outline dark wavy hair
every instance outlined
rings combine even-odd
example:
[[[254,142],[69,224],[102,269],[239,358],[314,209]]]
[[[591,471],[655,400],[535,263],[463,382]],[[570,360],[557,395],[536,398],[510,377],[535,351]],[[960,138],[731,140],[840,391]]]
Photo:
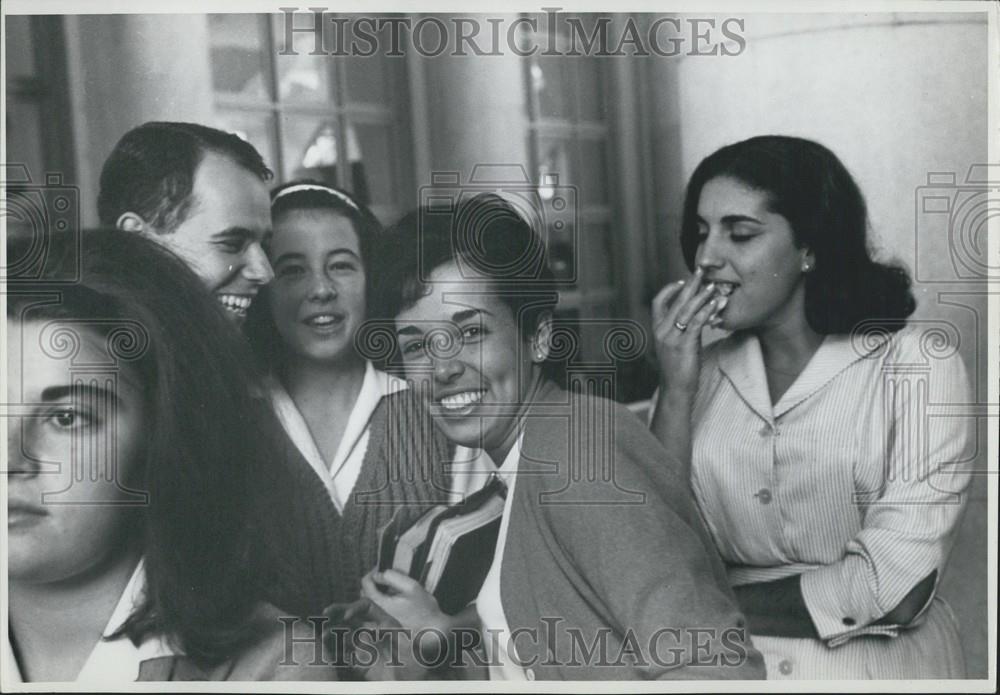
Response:
[[[554,312],[558,299],[555,279],[548,262],[547,251],[540,236],[509,202],[497,194],[483,193],[449,206],[423,206],[407,214],[388,231],[380,259],[380,301],[388,317],[393,317],[413,305],[431,290],[427,277],[440,266],[452,261],[489,279],[518,322],[518,330],[522,341],[535,333],[543,316]],[[555,378],[559,376],[552,363],[546,362],[544,366],[547,377]]]
[[[256,603],[255,529],[248,491],[261,447],[248,409],[253,401],[251,362],[244,341],[186,264],[162,246],[139,235],[112,229],[73,233],[50,233],[42,239],[25,234],[8,238],[8,258],[14,261],[8,280],[7,320],[73,318],[102,333],[124,324],[138,326],[148,343],[127,363],[142,385],[147,410],[144,457],[129,484],[149,493],[149,504],[142,509],[142,528],[136,531],[144,557],[148,584],[145,598],[120,631],[137,643],[146,635],[163,634],[194,659],[208,664],[224,660],[255,638],[249,623]],[[40,306],[39,295],[58,299]]]
[[[273,175],[256,149],[237,135],[199,124],[179,122],[147,122],[127,132],[118,142],[103,165],[100,178],[98,201],[98,212],[101,225],[115,226],[120,216],[128,211],[137,214],[161,233],[173,232],[185,219],[190,210],[195,173],[205,154],[210,152],[225,156],[263,181],[269,181]]]
[[[276,221],[286,213],[303,210],[328,211],[344,216],[350,221],[358,239],[361,260],[366,272],[365,296],[367,317],[381,316],[381,309],[377,304],[377,294],[372,290],[378,280],[372,269],[372,260],[378,253],[377,249],[384,232],[383,226],[371,211],[349,192],[313,180],[306,179],[289,182],[271,191],[271,208],[272,220]],[[249,311],[244,330],[263,369],[273,366],[283,353],[283,342],[271,317],[269,289],[264,287]]]
[[[909,275],[901,266],[877,262],[872,258],[868,246],[868,218],[865,200],[854,179],[833,152],[816,142],[796,137],[769,135],[756,137],[723,147],[702,160],[691,176],[684,199],[681,234],[682,251],[689,269],[693,269],[698,245],[697,211],[702,189],[708,181],[721,177],[732,178],[751,188],[767,193],[769,210],[788,219],[798,247],[808,247],[815,255],[815,268],[805,276],[805,312],[810,327],[821,334],[847,334],[863,322],[870,329],[899,330],[916,308]]]

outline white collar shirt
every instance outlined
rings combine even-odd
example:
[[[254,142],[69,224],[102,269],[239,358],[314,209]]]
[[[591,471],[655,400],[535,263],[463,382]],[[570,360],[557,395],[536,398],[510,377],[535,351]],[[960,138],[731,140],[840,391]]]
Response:
[[[287,434],[323,482],[339,513],[343,512],[360,474],[370,438],[370,420],[377,406],[384,397],[408,388],[407,382],[376,369],[371,362],[367,362],[361,388],[351,412],[343,435],[333,458],[329,463],[324,460],[303,416],[286,390],[276,379],[271,379],[268,386],[272,405]]]
[[[142,601],[146,586],[144,562],[140,560],[122,594],[99,640],[84,664],[75,681],[79,683],[103,684],[133,682],[137,680],[142,663],[148,660],[178,655],[162,636],[150,636],[137,646],[126,636],[112,637],[124,623]],[[3,638],[3,667],[8,683],[24,683],[9,637],[6,633]]]
[[[496,473],[508,488],[493,561],[476,601],[476,607],[483,632],[483,640],[487,652],[490,680],[528,680],[532,674],[520,665],[502,604],[500,583],[502,559],[504,553],[523,437],[522,431]]]

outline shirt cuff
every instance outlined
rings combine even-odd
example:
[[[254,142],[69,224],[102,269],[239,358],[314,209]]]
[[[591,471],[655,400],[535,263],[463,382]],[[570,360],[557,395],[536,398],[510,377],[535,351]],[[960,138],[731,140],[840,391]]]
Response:
[[[837,646],[869,629],[876,631],[863,634],[890,634],[885,628],[895,628],[890,625],[872,626],[868,624],[882,614],[867,586],[850,580],[859,576],[843,567],[844,562],[851,562],[849,557],[843,561],[814,570],[805,572],[801,575],[800,584],[803,598],[819,637],[831,646]]]

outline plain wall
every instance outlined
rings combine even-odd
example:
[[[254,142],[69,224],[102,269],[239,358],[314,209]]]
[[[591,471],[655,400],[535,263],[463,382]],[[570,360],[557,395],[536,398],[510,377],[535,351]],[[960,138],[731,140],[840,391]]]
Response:
[[[72,121],[84,226],[97,224],[96,200],[101,166],[119,139],[131,128],[150,120],[213,122],[213,99],[207,15],[75,15],[65,17],[69,76],[73,108]]]

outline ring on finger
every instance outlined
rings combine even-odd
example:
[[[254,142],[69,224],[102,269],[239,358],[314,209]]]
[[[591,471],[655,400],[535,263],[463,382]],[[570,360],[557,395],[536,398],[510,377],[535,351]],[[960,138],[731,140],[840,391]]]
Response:
[[[686,323],[682,323],[679,321],[675,321],[674,323],[674,327],[678,329],[679,331],[684,332],[688,328],[688,324]]]

